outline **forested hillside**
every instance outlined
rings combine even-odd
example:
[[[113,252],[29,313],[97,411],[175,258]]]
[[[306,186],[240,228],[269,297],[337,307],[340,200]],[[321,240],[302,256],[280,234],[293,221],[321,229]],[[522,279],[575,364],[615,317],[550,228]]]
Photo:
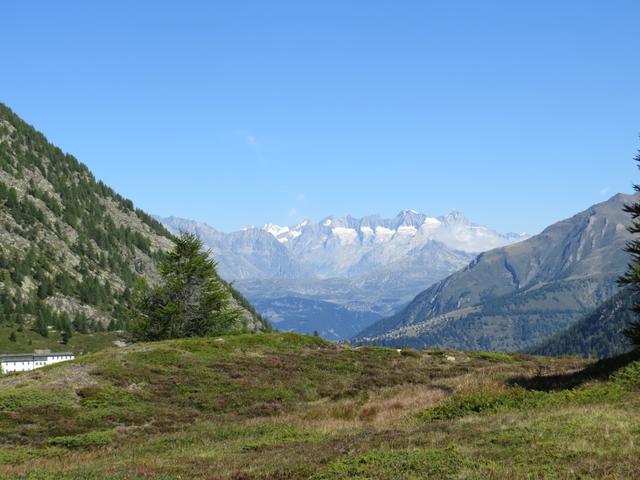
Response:
[[[528,353],[557,356],[562,355],[580,355],[585,357],[592,356],[602,358],[611,357],[631,350],[631,344],[624,334],[625,330],[636,317],[631,308],[640,301],[640,295],[625,289],[601,305],[593,312],[564,331],[552,337],[539,345],[528,350]]]
[[[172,244],[171,235],[162,225],[93,176],[86,166],[48,142],[43,135],[24,122],[7,107],[0,103],[0,324],[14,326],[18,332],[28,327],[46,337],[52,328],[59,332],[84,333],[123,328],[130,302],[137,283],[143,278],[152,284],[157,277],[156,261]],[[236,302],[247,305],[245,319],[250,330],[265,328],[263,322],[235,291]]]

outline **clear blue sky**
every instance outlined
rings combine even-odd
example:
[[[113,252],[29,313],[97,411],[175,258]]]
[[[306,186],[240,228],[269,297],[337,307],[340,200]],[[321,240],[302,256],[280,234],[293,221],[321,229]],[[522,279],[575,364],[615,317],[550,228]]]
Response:
[[[2,7],[0,99],[64,150],[74,154],[106,182],[150,213],[197,218],[225,231],[268,221],[287,224],[305,217],[316,219],[329,215],[381,213],[389,216],[406,207],[437,215],[459,208],[470,218],[502,231],[537,231],[619,191],[630,191],[632,182],[640,178],[631,159],[640,145],[640,4],[637,0],[423,1],[186,1],[32,2],[6,2]]]

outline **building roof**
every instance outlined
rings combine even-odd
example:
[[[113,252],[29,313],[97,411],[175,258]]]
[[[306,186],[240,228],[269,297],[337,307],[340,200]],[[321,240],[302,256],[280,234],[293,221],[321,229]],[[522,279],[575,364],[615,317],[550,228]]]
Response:
[[[75,356],[75,354],[71,352],[53,352],[46,354],[37,354],[33,353],[27,354],[0,354],[0,362],[15,362],[34,361],[38,360],[45,359],[52,356]]]

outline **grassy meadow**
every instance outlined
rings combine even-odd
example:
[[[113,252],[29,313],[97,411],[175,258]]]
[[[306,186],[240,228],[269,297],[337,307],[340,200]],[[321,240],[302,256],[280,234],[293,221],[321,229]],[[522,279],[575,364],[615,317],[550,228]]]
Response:
[[[336,345],[311,336],[273,333],[161,342],[109,349],[63,364],[0,378],[0,478],[7,479],[331,479],[532,479],[637,478],[640,471],[640,364],[633,355],[596,363],[576,358],[550,358],[505,354],[402,350]]]
[[[12,327],[0,326],[0,354],[17,353],[32,353],[34,349],[48,349],[55,352],[65,352],[69,351],[79,354],[96,352],[113,346],[113,341],[121,339],[122,334],[117,332],[100,332],[88,334],[83,334],[75,332],[66,345],[62,343],[62,337],[59,331],[49,331],[48,337],[43,337],[39,333],[26,329],[21,332]],[[16,342],[11,341],[10,338],[12,331],[16,336]]]

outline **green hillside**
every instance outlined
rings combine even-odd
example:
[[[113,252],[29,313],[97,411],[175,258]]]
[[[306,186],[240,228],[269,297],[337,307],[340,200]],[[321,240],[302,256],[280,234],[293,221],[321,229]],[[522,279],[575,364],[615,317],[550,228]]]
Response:
[[[94,177],[85,165],[48,142],[43,135],[24,122],[7,107],[0,103],[0,326],[10,326],[17,330],[32,329],[46,337],[50,326],[59,332],[65,330],[81,334],[99,333],[105,330],[115,331],[123,328],[134,288],[142,276],[152,283],[157,279],[156,261],[172,244],[172,237],[162,225]],[[263,330],[267,325],[238,293],[233,291],[236,302],[245,307],[244,323],[250,330]]]
[[[518,354],[398,350],[373,347],[356,348],[328,343],[318,338],[287,334],[268,334],[170,341],[110,349],[64,364],[0,378],[0,432],[4,448],[0,450],[0,479],[212,479],[299,479],[536,478],[633,478],[640,469],[640,364],[631,356],[594,364],[581,359],[532,357]]]
[[[61,332],[52,331],[45,337],[34,331],[29,329],[25,329],[21,332],[15,330],[14,326],[4,326],[0,328],[0,354],[9,352],[12,353],[32,353],[34,349],[46,349],[56,352],[73,352],[77,354],[91,353],[106,349],[113,346],[115,341],[123,341],[123,332],[99,332],[83,334],[75,333],[64,345]]]

